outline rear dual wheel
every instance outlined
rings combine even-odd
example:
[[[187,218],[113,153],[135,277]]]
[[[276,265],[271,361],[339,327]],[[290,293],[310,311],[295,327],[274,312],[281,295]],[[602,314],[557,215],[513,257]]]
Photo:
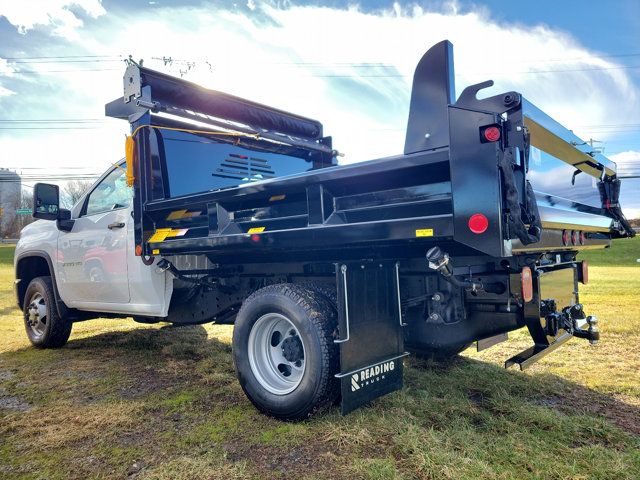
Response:
[[[283,420],[301,420],[334,403],[339,393],[339,383],[335,376],[339,366],[338,348],[334,343],[334,334],[337,324],[337,317],[335,307],[330,300],[307,286],[291,284],[279,284],[265,287],[255,292],[245,300],[236,318],[233,337],[233,356],[239,382],[248,398],[262,412]]]

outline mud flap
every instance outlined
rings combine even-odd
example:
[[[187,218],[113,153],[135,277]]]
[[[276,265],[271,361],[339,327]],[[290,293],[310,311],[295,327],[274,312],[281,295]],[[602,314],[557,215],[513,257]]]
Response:
[[[341,411],[343,415],[383,395],[401,389],[403,385],[403,357],[409,354],[404,351],[399,281],[399,267],[397,263],[384,262],[360,263],[337,264],[336,279],[337,283],[340,339],[335,340],[340,344],[341,371],[336,376],[340,379],[342,396]]]

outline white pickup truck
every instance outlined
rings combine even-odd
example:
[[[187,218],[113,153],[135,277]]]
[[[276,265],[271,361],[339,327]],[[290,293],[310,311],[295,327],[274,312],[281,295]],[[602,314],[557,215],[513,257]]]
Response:
[[[72,322],[101,315],[132,316],[141,321],[157,317],[166,317],[173,284],[166,279],[167,273],[151,265],[144,265],[135,254],[133,246],[132,189],[126,185],[123,161],[104,174],[74,206],[69,215],[74,221],[73,228],[68,231],[64,228],[65,219],[55,222],[39,220],[24,228],[15,251],[16,291],[19,304],[24,310],[27,333],[32,344],[38,347],[58,347],[65,344],[71,332]]]

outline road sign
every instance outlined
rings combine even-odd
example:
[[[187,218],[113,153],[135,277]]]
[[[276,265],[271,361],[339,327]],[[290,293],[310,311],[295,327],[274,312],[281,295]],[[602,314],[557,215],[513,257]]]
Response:
[[[17,215],[31,215],[32,213],[32,209],[27,208],[25,209],[17,209],[16,212]]]

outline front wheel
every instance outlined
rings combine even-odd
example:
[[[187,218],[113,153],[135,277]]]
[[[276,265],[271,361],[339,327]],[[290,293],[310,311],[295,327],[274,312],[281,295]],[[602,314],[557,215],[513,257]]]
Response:
[[[279,284],[265,287],[255,292],[245,300],[236,318],[233,336],[233,355],[238,379],[246,395],[261,412],[285,420],[302,420],[317,411],[333,404],[339,393],[339,383],[335,376],[338,370],[339,354],[333,338],[337,323],[335,308],[327,299],[308,288],[292,284]]]
[[[32,345],[38,348],[59,348],[66,344],[72,330],[72,322],[67,319],[60,317],[57,310],[51,276],[35,277],[29,284],[26,290],[23,305],[24,322],[27,335]]]

